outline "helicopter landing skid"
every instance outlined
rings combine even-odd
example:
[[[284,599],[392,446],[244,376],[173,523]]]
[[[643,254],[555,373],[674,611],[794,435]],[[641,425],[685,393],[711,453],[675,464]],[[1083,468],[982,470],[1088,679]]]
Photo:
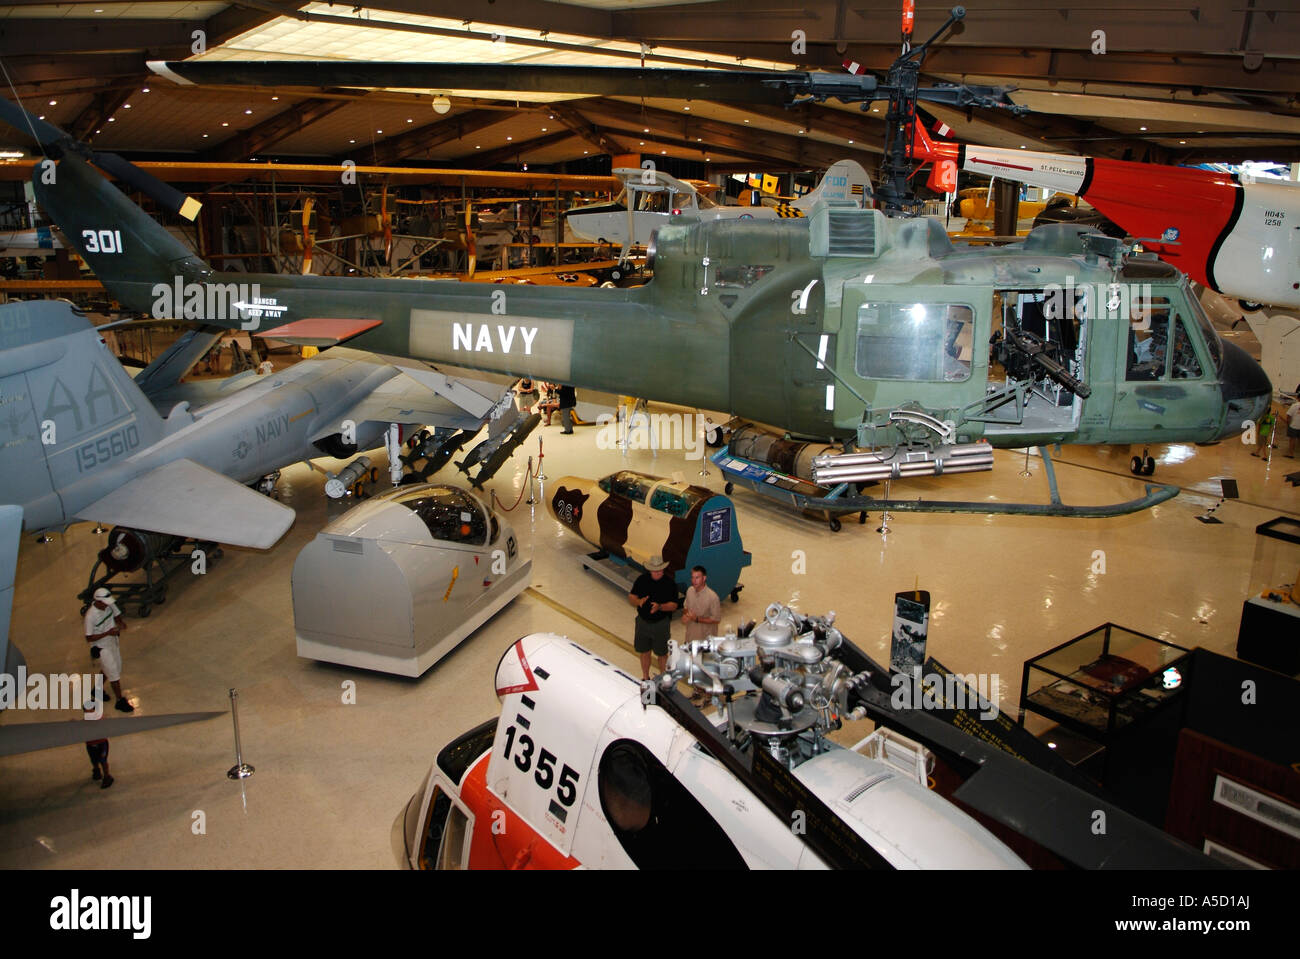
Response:
[[[826,504],[827,508],[845,512],[874,510],[892,512],[940,512],[997,514],[1089,518],[1104,518],[1139,512],[1171,499],[1179,493],[1180,487],[1173,485],[1145,484],[1146,495],[1137,499],[1111,504],[1074,506],[1061,502],[1053,463],[1047,447],[1040,445],[1039,450],[1048,482],[1050,503],[1030,503],[972,502],[933,500],[889,500],[858,496],[836,498],[833,506]]]
[[[759,494],[799,510],[825,514],[833,531],[841,529],[839,514],[858,512],[863,523],[868,511],[979,513],[1088,518],[1105,518],[1138,512],[1171,499],[1179,493],[1179,486],[1146,484],[1144,497],[1113,504],[1075,506],[1063,503],[1060,497],[1053,463],[1046,447],[1038,447],[1049,486],[1050,503],[881,499],[859,495],[843,495],[853,484],[842,483],[830,488],[781,473],[771,467],[733,455],[727,445],[709,457],[727,477],[726,493],[730,494],[733,484],[742,485]]]

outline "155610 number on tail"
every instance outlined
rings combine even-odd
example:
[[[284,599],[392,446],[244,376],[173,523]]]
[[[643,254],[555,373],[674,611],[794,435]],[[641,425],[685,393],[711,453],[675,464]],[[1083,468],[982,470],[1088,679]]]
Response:
[[[140,446],[137,425],[129,424],[95,440],[84,444],[76,449],[76,459],[79,472],[85,472],[119,457]]]

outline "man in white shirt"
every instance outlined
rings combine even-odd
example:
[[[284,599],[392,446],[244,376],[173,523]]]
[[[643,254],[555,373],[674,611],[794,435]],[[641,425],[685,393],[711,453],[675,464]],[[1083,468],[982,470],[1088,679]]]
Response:
[[[100,587],[94,592],[92,603],[85,615],[84,626],[87,642],[91,644],[92,663],[98,666],[116,695],[115,709],[125,712],[133,712],[133,707],[122,694],[120,680],[122,663],[119,642],[120,633],[127,628],[121,613],[112,600],[112,594],[106,587]]]
[[[686,592],[682,620],[685,625],[685,642],[715,636],[714,626],[720,623],[720,602],[716,593],[707,586],[707,573],[704,567],[696,565],[691,571],[691,585]]]

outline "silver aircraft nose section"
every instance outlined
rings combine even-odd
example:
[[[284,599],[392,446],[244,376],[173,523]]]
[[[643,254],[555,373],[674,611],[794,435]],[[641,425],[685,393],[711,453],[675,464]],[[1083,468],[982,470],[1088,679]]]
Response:
[[[1273,387],[1267,375],[1256,361],[1242,349],[1234,344],[1223,342],[1222,391],[1228,410],[1223,427],[1218,436],[1219,440],[1241,435],[1243,424],[1247,421],[1257,423],[1267,410],[1272,399]]]

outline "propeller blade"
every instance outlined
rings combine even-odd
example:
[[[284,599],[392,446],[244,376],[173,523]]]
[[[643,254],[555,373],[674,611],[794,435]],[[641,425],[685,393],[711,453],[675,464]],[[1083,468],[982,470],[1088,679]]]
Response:
[[[116,154],[94,151],[88,144],[76,140],[56,126],[40,119],[5,99],[0,99],[0,120],[20,131],[34,135],[40,145],[57,160],[67,151],[77,154],[130,187],[143,193],[170,212],[178,214],[193,221],[201,208],[201,203],[135,166]]]

